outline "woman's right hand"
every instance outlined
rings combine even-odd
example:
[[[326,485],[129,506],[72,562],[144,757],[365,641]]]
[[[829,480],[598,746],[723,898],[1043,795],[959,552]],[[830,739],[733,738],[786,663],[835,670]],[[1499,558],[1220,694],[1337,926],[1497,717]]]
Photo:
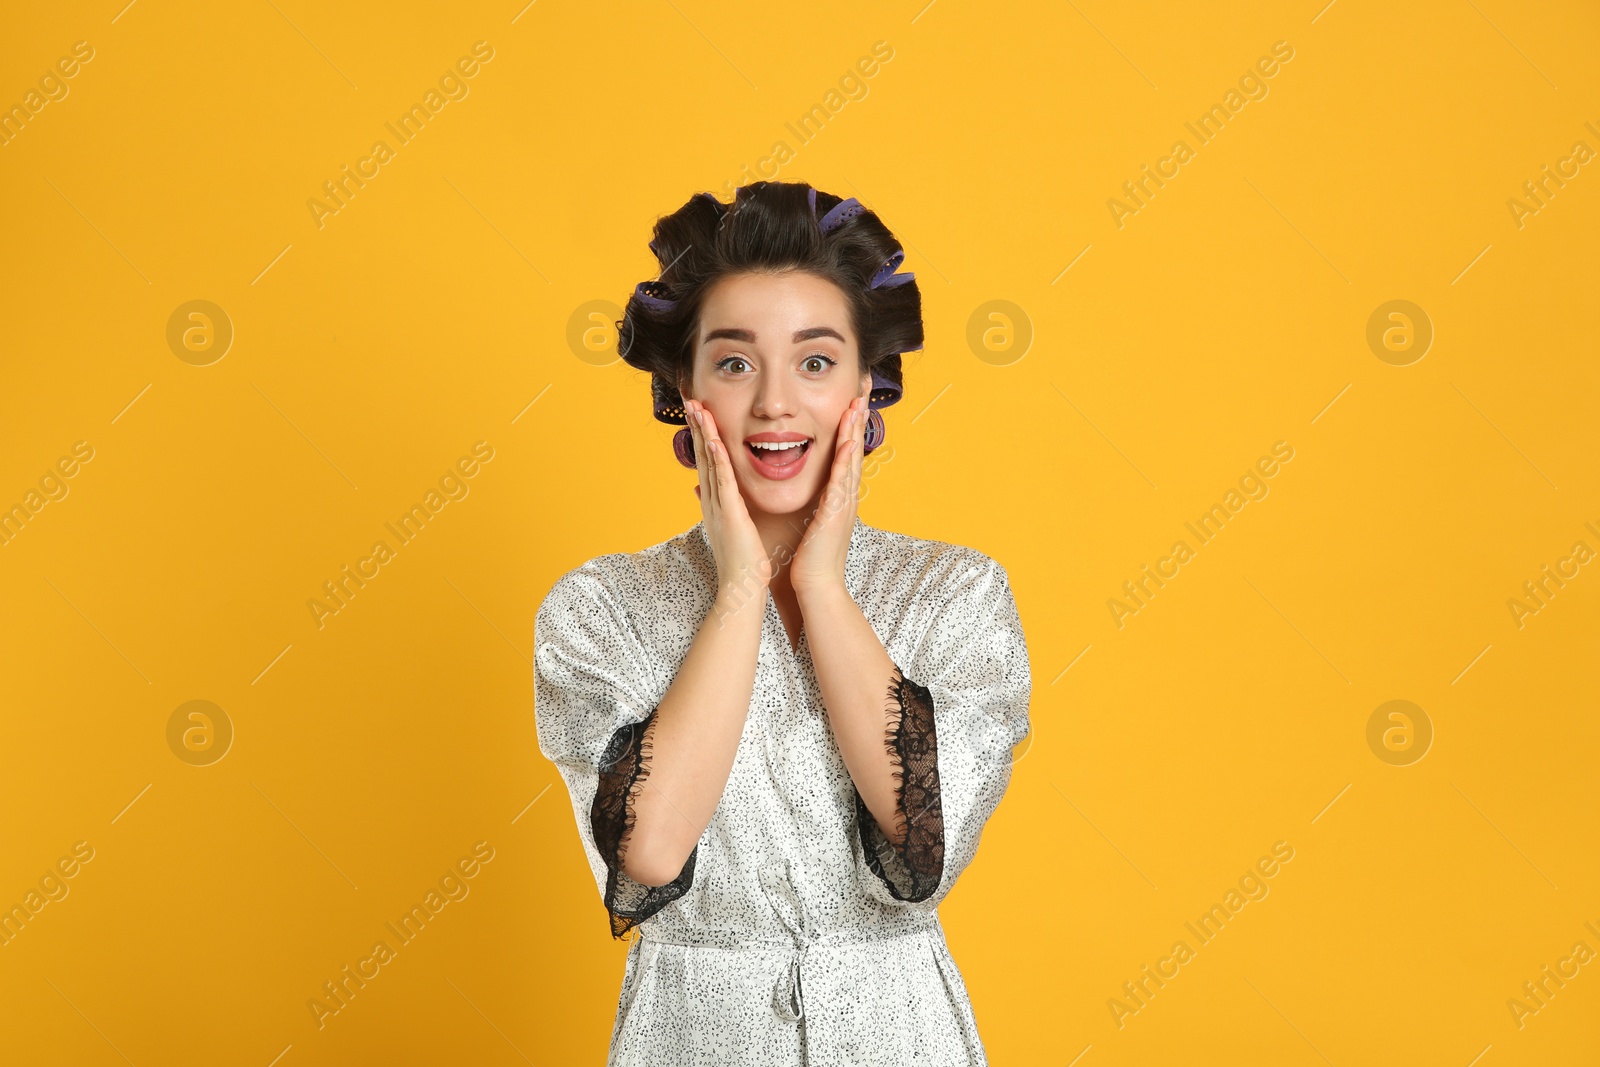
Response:
[[[741,599],[763,593],[773,577],[775,569],[743,500],[727,450],[710,412],[695,400],[686,399],[684,405],[691,432],[699,479],[696,492],[701,504],[705,529],[717,567],[720,594],[727,594],[731,585]]]

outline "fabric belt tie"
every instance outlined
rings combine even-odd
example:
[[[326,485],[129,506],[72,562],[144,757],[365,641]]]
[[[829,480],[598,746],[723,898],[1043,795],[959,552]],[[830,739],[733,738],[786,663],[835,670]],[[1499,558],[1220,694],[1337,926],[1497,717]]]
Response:
[[[922,935],[938,929],[936,918],[921,922],[910,928],[893,932],[837,931],[817,934],[803,902],[810,897],[803,868],[785,859],[768,865],[760,874],[763,889],[792,938],[793,948],[788,965],[780,970],[773,989],[772,1005],[779,1017],[797,1023],[804,1015],[802,973],[809,949],[815,945],[859,944],[912,935]]]
[[[785,859],[762,868],[760,875],[762,887],[778,916],[790,933],[795,945],[787,966],[780,970],[773,989],[772,1004],[775,1012],[786,1021],[797,1022],[804,1014],[801,972],[808,951],[814,939],[809,914],[804,907],[805,896],[801,869]]]
[[[774,1012],[785,1021],[797,1022],[804,1017],[802,974],[809,950],[814,945],[834,945],[857,944],[912,935],[924,935],[939,928],[936,919],[919,923],[909,928],[890,932],[842,931],[817,932],[803,903],[807,899],[806,882],[802,867],[784,859],[771,862],[759,872],[759,880],[764,893],[789,935],[787,943],[764,940],[734,941],[722,936],[695,936],[682,940],[665,931],[658,933],[641,926],[639,938],[669,944],[701,945],[728,948],[753,946],[790,948],[788,959],[776,974],[771,1000]]]

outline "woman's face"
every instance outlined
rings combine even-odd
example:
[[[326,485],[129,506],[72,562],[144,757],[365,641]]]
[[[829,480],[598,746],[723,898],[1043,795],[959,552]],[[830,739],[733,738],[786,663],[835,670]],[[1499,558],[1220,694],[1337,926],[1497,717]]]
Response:
[[[779,274],[740,274],[719,279],[708,291],[701,310],[688,395],[708,408],[731,458],[736,480],[748,510],[772,515],[809,514],[825,487],[834,457],[840,421],[850,401],[870,392],[871,372],[863,373],[845,294],[830,281],[809,273],[791,271]],[[775,451],[758,445],[803,440],[804,444]]]

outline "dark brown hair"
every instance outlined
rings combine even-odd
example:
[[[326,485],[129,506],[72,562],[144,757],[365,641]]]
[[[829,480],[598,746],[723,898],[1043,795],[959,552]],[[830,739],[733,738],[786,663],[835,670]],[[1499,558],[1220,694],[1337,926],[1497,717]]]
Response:
[[[823,235],[818,222],[843,199],[817,190],[813,212],[807,183],[761,181],[738,188],[731,206],[707,192],[697,193],[678,210],[657,220],[650,246],[661,268],[658,280],[642,283],[630,297],[618,324],[619,353],[630,366],[652,373],[652,400],[658,419],[683,424],[681,385],[689,382],[701,307],[710,285],[725,276],[744,273],[806,272],[833,282],[845,294],[861,361],[860,373],[871,372],[902,387],[901,353],[921,349],[923,342],[920,292],[915,279],[871,289],[871,280],[904,250],[876,214],[863,208]]]

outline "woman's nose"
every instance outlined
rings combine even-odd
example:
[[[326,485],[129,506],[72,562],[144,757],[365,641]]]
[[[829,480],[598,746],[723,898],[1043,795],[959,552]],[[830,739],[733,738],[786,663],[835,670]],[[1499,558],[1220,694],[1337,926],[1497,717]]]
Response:
[[[754,406],[754,414],[769,418],[778,418],[792,415],[792,400],[793,392],[787,379],[781,375],[763,375],[757,384]]]

